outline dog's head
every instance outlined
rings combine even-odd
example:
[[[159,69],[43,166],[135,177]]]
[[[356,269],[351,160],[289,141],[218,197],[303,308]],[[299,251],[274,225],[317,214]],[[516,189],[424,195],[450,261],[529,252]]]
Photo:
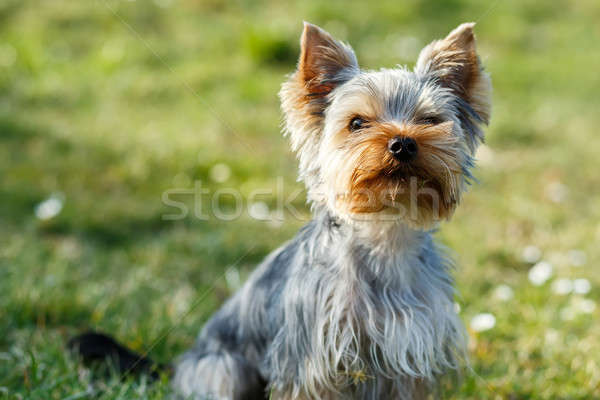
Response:
[[[443,40],[434,41],[422,50],[413,72],[401,67],[376,71],[361,71],[351,47],[338,41],[319,27],[305,23],[301,41],[301,52],[297,70],[283,85],[280,93],[287,131],[300,162],[300,176],[306,183],[311,201],[326,205],[336,216],[349,220],[379,217],[398,219],[417,227],[429,228],[439,220],[451,217],[469,178],[474,151],[484,136],[480,126],[487,123],[490,117],[491,85],[489,77],[483,70],[476,52],[472,23],[461,24]]]

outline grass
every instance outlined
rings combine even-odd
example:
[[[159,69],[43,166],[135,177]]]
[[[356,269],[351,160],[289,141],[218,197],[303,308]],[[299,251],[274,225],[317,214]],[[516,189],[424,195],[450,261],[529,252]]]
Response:
[[[494,112],[477,174],[480,184],[473,187],[451,223],[443,225],[438,239],[452,248],[460,267],[456,275],[462,317],[468,327],[475,314],[492,313],[496,321],[494,328],[480,332],[469,328],[472,369],[460,387],[447,391],[446,398],[577,399],[600,398],[600,325],[599,321],[600,278],[596,264],[600,254],[600,179],[598,175],[600,60],[597,44],[600,5],[594,0],[541,2],[531,0],[486,2],[455,0],[435,4],[422,1],[362,3],[306,1],[301,3],[173,0],[139,1],[98,0],[94,2],[5,0],[0,6],[0,333],[0,399],[161,398],[168,388],[167,378],[152,386],[141,380],[98,382],[64,350],[67,338],[88,327],[107,331],[141,352],[147,348],[155,359],[168,362],[189,346],[202,324],[271,249],[293,235],[309,216],[302,194],[293,201],[303,218],[286,217],[281,224],[252,219],[246,211],[236,221],[202,220],[191,214],[179,221],[161,218],[175,211],[161,200],[165,190],[190,187],[198,180],[211,191],[234,187],[247,197],[258,188],[276,189],[281,176],[285,198],[302,188],[295,180],[295,161],[279,131],[280,116],[276,94],[283,77],[294,68],[302,19],[317,23],[353,44],[364,68],[414,63],[420,47],[464,21],[476,20],[480,52],[494,81]],[[525,247],[533,245],[554,268],[551,279],[537,287],[527,279],[532,263],[522,259]],[[592,283],[589,293],[557,294],[557,280],[579,278]],[[44,220],[35,217],[36,206],[53,196],[63,205],[57,216]],[[275,207],[276,197],[263,195],[253,212]],[[218,206],[227,213],[233,212],[231,197],[221,196]],[[497,295],[500,284],[510,286],[514,296],[500,300]],[[191,206],[190,193],[173,197]]]

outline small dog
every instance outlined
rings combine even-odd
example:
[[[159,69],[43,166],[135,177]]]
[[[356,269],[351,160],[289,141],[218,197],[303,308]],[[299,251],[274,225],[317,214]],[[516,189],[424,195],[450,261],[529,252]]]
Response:
[[[464,329],[453,308],[454,293],[450,261],[433,241],[431,232],[441,220],[451,217],[469,180],[475,150],[483,137],[481,126],[489,122],[491,103],[491,82],[476,53],[473,23],[461,24],[444,39],[432,42],[422,50],[413,71],[402,68],[362,71],[352,49],[315,25],[305,23],[301,41],[301,53],[297,68],[280,90],[286,130],[299,161],[300,177],[306,185],[315,217],[296,237],[268,256],[256,269],[241,290],[222,307],[204,327],[194,348],[182,356],[175,368],[174,384],[181,394],[195,398],[228,399],[404,399],[427,398],[440,375],[458,369],[465,356]]]

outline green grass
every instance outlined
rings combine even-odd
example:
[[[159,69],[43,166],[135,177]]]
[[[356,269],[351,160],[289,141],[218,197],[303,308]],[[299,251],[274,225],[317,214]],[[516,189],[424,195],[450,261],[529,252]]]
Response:
[[[460,294],[461,315],[467,325],[476,313],[493,313],[497,325],[484,332],[469,331],[472,372],[447,398],[576,399],[600,398],[600,311],[590,306],[599,301],[600,177],[598,173],[600,84],[598,47],[600,4],[593,0],[544,2],[525,0],[424,2],[420,1],[349,2],[315,0],[286,4],[279,2],[163,0],[151,1],[49,1],[5,0],[0,3],[0,333],[0,398],[55,399],[71,398],[160,398],[168,387],[167,379],[151,386],[140,380],[97,382],[64,350],[67,338],[88,327],[109,332],[139,351],[150,349],[151,357],[168,362],[190,345],[202,324],[236,287],[235,273],[224,279],[226,266],[233,265],[243,281],[257,262],[305,223],[288,215],[282,225],[255,220],[245,213],[237,221],[201,220],[191,215],[180,221],[164,221],[162,215],[174,212],[160,200],[165,189],[190,188],[199,180],[212,191],[233,186],[246,196],[258,188],[277,188],[277,177],[283,177],[285,197],[302,188],[295,180],[295,161],[279,131],[281,118],[276,94],[283,77],[294,68],[302,19],[313,21],[353,44],[364,68],[414,63],[419,48],[464,21],[475,20],[481,55],[494,81],[494,111],[475,184],[451,223],[443,225],[438,239],[452,248],[460,267],[456,275]],[[553,278],[539,288],[528,281],[529,264],[521,258],[525,246],[535,245],[554,266]],[[557,278],[585,278],[592,284],[590,293],[558,295],[551,288]],[[36,219],[34,207],[54,194],[65,200],[60,214],[48,220]],[[210,178],[215,164],[226,164],[232,173],[224,183]],[[512,287],[515,297],[502,302],[493,294],[500,284]],[[584,252],[588,261],[574,268],[568,254],[573,248]],[[302,195],[293,202],[307,219],[308,213]],[[223,195],[220,208],[231,212],[232,200]],[[259,199],[274,208],[277,199],[265,195]],[[189,205],[192,196],[179,195]]]

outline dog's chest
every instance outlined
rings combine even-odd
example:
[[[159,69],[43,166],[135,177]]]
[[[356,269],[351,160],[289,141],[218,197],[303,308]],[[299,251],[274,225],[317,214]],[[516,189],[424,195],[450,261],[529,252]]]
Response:
[[[322,304],[322,309],[317,310],[316,336],[322,338],[317,344],[321,347],[316,353],[329,354],[336,364],[337,379],[345,385],[354,386],[365,384],[385,372],[381,366],[397,364],[397,360],[387,359],[392,355],[397,358],[396,350],[401,351],[396,342],[400,339],[399,332],[408,341],[413,340],[408,336],[419,333],[409,330],[410,317],[417,312],[406,298],[415,296],[411,283],[413,278],[412,269],[418,267],[418,260],[410,260],[400,257],[383,260],[352,259],[353,265],[347,267],[347,274],[340,273],[327,294],[327,301]]]

